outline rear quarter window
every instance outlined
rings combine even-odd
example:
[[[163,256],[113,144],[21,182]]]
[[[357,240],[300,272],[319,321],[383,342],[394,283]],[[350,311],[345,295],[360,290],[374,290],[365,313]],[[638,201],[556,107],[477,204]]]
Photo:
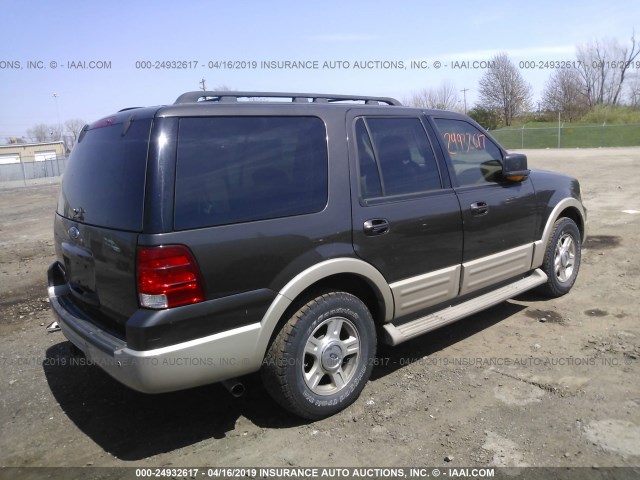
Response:
[[[89,129],[79,142],[74,147],[64,174],[57,210],[58,214],[88,224],[121,230],[142,231],[145,181],[151,119],[132,120],[126,127],[121,123]]]
[[[328,178],[327,174],[328,162],[325,125],[318,117],[206,117],[180,119],[177,156],[174,225],[177,230],[197,228],[314,213],[323,210],[327,202]]]

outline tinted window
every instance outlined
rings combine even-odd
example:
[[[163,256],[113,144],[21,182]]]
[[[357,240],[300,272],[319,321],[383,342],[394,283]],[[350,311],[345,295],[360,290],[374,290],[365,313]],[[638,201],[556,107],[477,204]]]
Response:
[[[146,165],[151,119],[131,121],[128,129],[123,128],[123,123],[89,129],[80,142],[74,147],[65,172],[57,209],[58,213],[68,218],[74,218],[74,209],[76,210],[75,219],[84,223],[123,230],[138,231],[142,229]]]
[[[378,167],[375,160],[375,156],[372,144],[363,119],[359,118],[356,123],[355,133],[357,151],[361,194],[363,198],[382,197],[382,189]]]
[[[363,198],[385,195],[394,195],[420,192],[442,188],[434,154],[420,120],[416,118],[379,118],[369,117],[356,123],[356,134],[361,185]],[[381,189],[377,185],[381,179],[378,175],[382,178]],[[372,168],[373,161],[376,168]]]
[[[460,120],[446,119],[434,119],[440,134],[451,158],[456,176],[460,185],[473,185],[497,182],[501,169],[501,162],[502,156],[498,147],[487,137],[485,133],[468,123]]]
[[[180,120],[176,178],[175,229],[187,229],[304,214],[321,211],[327,203],[327,151],[325,126],[320,119],[312,117],[211,117],[207,118],[188,118]]]

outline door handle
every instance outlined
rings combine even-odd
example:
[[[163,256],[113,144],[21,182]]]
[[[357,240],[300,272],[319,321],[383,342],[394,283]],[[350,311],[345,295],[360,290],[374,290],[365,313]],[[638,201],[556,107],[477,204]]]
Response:
[[[386,234],[389,230],[389,222],[385,219],[371,219],[364,222],[363,230],[366,235],[371,236]]]
[[[470,205],[470,207],[472,215],[477,216],[483,216],[487,214],[489,210],[489,208],[486,202],[475,202]]]

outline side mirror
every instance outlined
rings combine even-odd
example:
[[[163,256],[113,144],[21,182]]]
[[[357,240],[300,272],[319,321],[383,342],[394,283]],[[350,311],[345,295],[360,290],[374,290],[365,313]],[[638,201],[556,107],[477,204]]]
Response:
[[[529,177],[530,171],[527,167],[527,158],[525,154],[512,153],[503,157],[502,164],[502,176],[507,180],[515,182],[520,182]]]

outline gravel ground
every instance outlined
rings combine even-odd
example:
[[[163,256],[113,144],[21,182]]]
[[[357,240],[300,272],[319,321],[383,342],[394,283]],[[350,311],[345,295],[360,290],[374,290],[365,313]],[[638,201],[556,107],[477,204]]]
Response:
[[[0,466],[435,466],[640,466],[640,325],[639,321],[640,233],[640,148],[526,151],[531,167],[570,173],[580,178],[589,215],[589,235],[578,280],[570,295],[551,301],[530,293],[395,348],[381,347],[373,377],[355,404],[334,417],[309,424],[280,410],[268,397],[254,376],[247,379],[248,394],[235,400],[218,384],[177,393],[149,396],[124,388],[97,368],[70,356],[69,345],[61,333],[47,333],[44,327],[53,321],[46,297],[46,269],[54,259],[51,222],[59,185],[41,185],[0,189],[0,318],[1,354]]]

